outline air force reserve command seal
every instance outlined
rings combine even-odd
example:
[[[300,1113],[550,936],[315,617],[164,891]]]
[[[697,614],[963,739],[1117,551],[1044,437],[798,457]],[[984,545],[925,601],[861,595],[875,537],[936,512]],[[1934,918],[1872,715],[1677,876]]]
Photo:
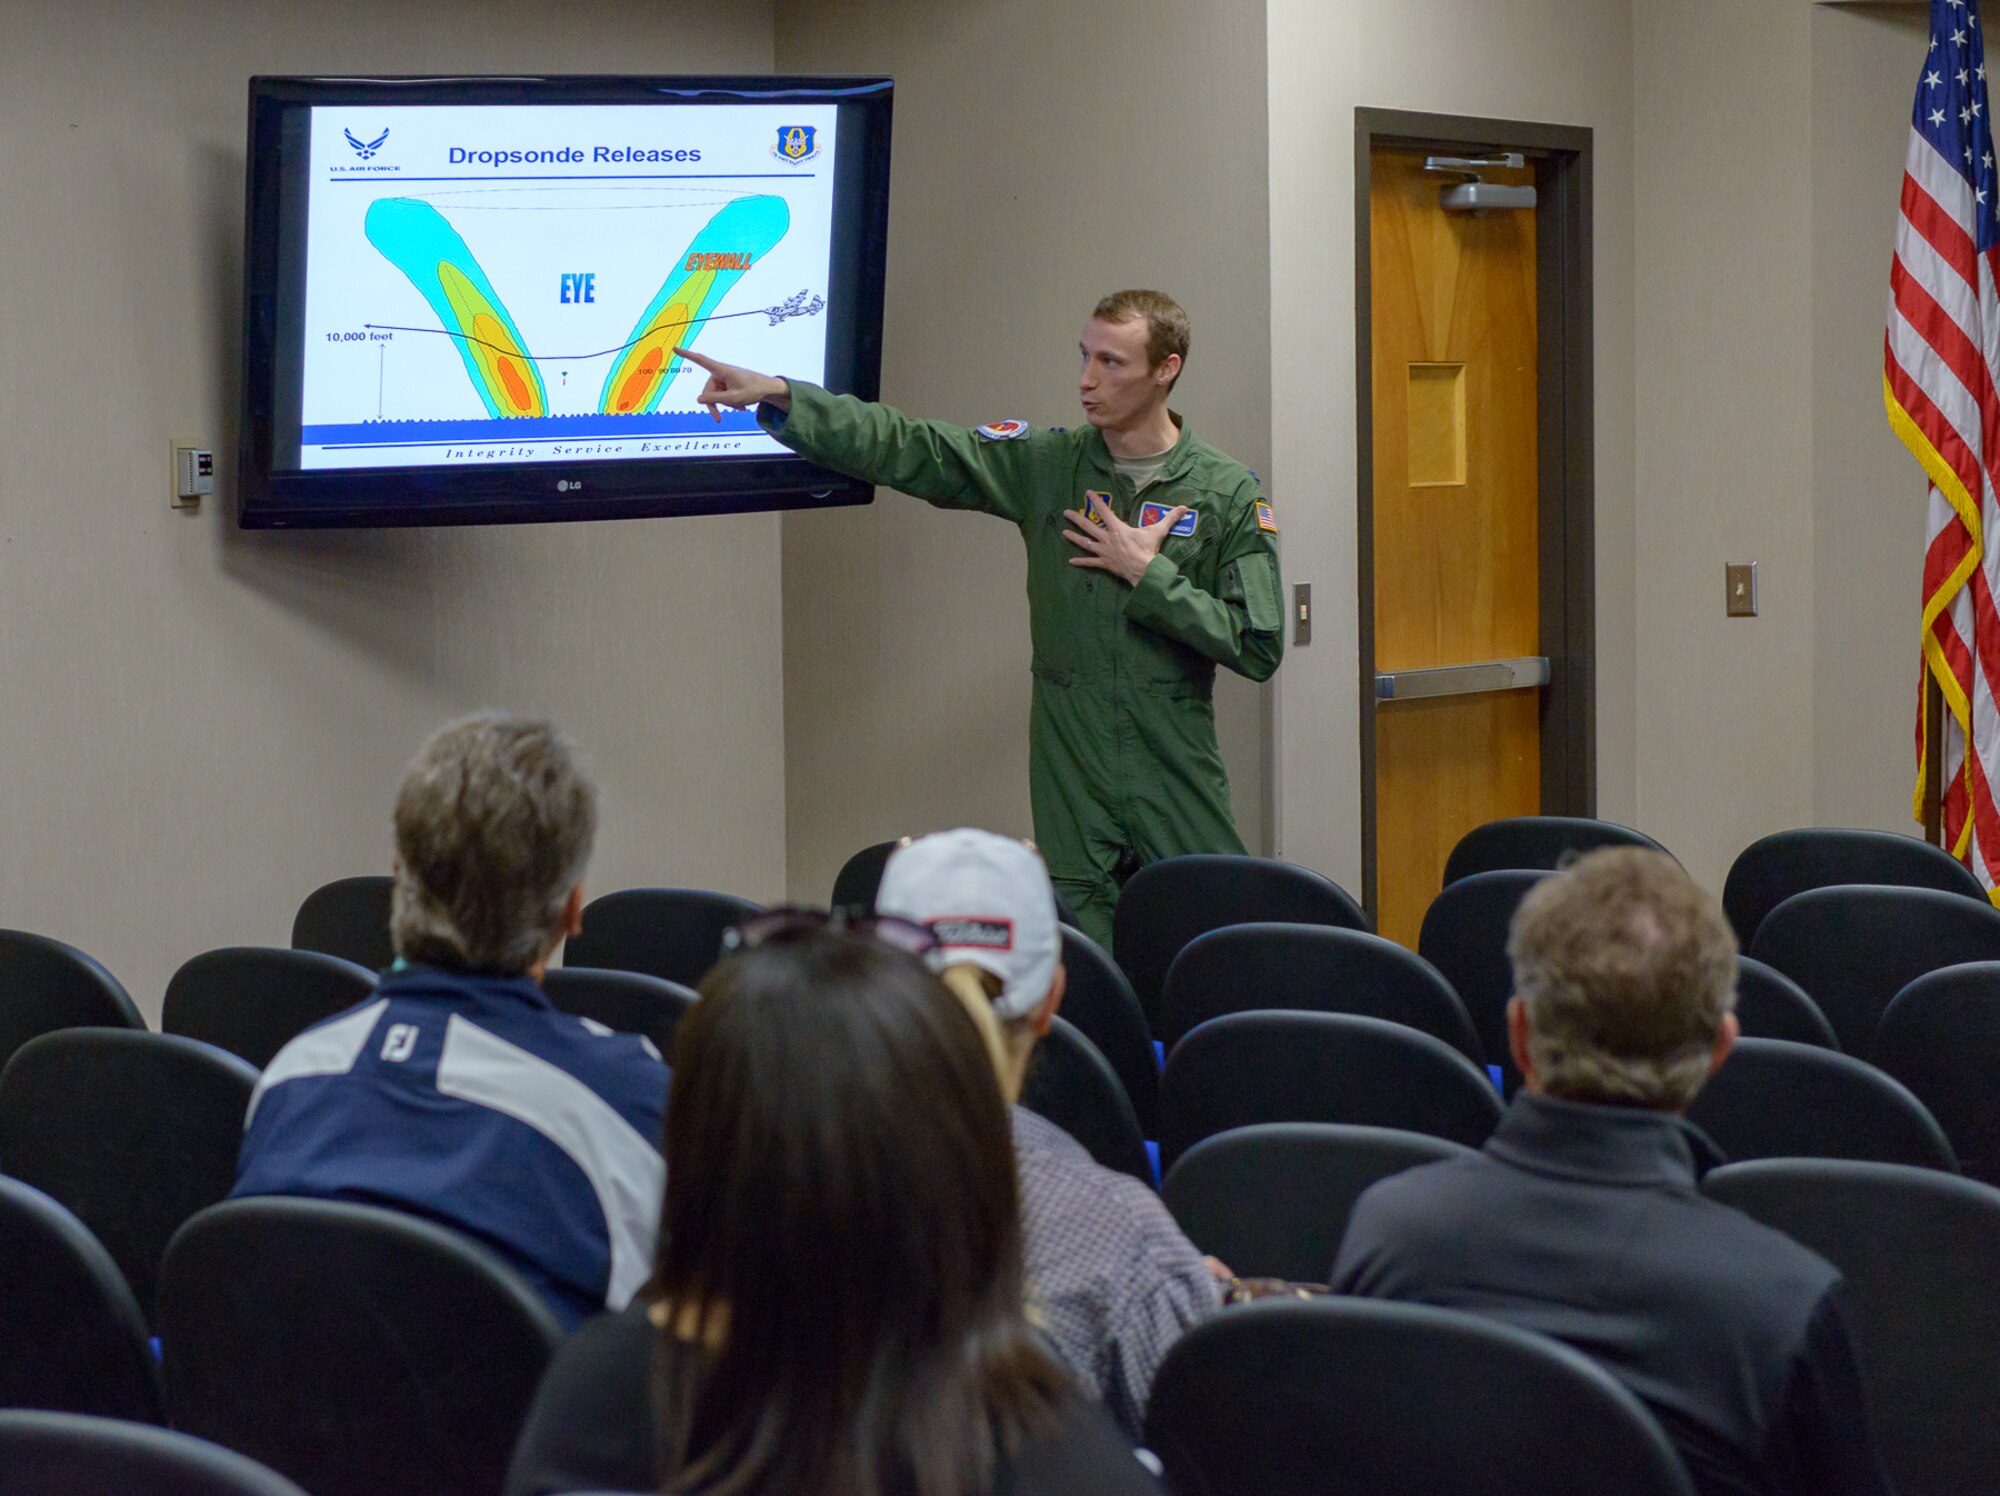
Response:
[[[777,127],[777,143],[772,154],[779,160],[794,164],[810,160],[818,154],[816,138],[816,126],[794,125]]]
[[[1030,428],[1026,422],[1015,419],[1008,419],[979,426],[975,432],[982,440],[995,441],[1017,439],[1027,436]]]

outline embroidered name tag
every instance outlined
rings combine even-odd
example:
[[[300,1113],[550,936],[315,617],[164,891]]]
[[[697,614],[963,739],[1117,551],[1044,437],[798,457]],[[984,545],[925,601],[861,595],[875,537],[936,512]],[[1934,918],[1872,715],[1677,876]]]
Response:
[[[1151,526],[1163,520],[1175,506],[1154,502],[1147,502],[1141,506],[1139,521],[1141,527]],[[1189,509],[1173,526],[1168,534],[1178,537],[1187,537],[1195,534],[1199,516],[1197,510]]]
[[[1029,432],[1028,423],[1015,419],[1009,419],[982,425],[976,429],[976,433],[982,440],[995,441],[1024,438]]]

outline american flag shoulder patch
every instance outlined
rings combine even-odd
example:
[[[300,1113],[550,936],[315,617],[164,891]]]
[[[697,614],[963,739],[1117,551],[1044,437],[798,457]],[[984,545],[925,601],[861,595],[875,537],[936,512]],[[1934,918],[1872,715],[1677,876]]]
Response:
[[[1275,521],[1271,504],[1260,502],[1255,505],[1258,525],[1259,529],[1274,534],[1278,533],[1278,527]]]

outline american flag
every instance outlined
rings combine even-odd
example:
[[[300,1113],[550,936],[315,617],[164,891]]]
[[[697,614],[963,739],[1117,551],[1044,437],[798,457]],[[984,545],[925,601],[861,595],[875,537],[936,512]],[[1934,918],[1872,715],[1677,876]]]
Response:
[[[1993,250],[2000,239],[2000,195],[1976,0],[1932,0],[1928,49],[1916,93],[1897,227],[1885,346],[1885,400],[1890,423],[1930,478],[1923,582],[1923,650],[1926,672],[1941,685],[1945,720],[1931,723],[1919,705],[1917,809],[1923,806],[1927,734],[1943,732],[1943,820],[1945,845],[1970,866],[1990,891],[2000,879],[2000,813],[1993,791],[2000,765],[2000,616],[1994,601],[2000,585],[2000,319]]]

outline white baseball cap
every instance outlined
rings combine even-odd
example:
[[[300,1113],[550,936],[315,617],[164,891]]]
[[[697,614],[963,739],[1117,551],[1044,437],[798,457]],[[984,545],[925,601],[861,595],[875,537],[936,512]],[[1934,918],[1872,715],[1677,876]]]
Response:
[[[1031,1015],[1050,991],[1062,958],[1052,886],[1040,854],[1028,843],[969,827],[927,836],[899,847],[889,858],[876,898],[877,913],[912,920],[929,928],[940,943],[926,958],[935,971],[969,963],[993,974],[1003,986],[993,1005],[997,1017],[1011,1022]]]

